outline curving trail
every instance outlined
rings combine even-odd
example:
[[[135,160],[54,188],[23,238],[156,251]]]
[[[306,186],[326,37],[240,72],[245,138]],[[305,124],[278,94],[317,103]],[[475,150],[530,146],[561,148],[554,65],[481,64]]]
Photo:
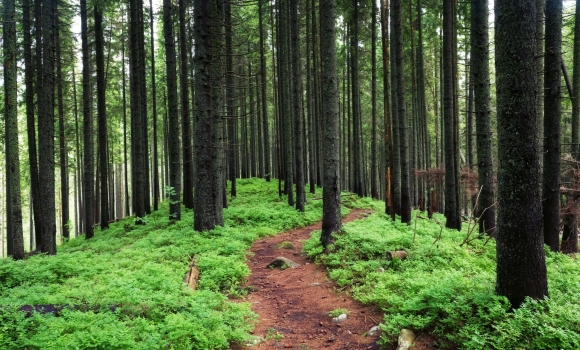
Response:
[[[365,333],[382,321],[382,313],[374,307],[362,305],[354,300],[327,278],[325,267],[311,263],[305,255],[301,254],[302,242],[310,237],[311,231],[321,229],[321,221],[311,226],[290,231],[256,241],[252,247],[248,262],[251,272],[247,285],[257,289],[248,295],[247,300],[252,303],[252,310],[259,315],[259,321],[254,332],[255,335],[265,338],[264,342],[251,346],[239,346],[232,349],[275,349],[279,348],[312,349],[379,349],[377,344],[378,336],[365,336]],[[299,264],[298,268],[274,269],[266,267],[272,260],[280,256],[288,258]],[[339,323],[332,322],[327,312],[341,308],[350,310],[347,320]],[[354,210],[342,219],[344,223],[368,216],[368,210]],[[296,249],[275,249],[280,242],[291,242]]]

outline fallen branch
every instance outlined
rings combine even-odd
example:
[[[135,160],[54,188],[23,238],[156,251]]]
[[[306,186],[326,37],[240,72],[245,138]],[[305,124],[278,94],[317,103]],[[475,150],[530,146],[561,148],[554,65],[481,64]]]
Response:
[[[191,260],[189,267],[189,270],[184,279],[184,283],[185,283],[193,290],[195,290],[199,276],[199,271],[196,265],[195,264],[196,262],[195,257],[192,257]]]

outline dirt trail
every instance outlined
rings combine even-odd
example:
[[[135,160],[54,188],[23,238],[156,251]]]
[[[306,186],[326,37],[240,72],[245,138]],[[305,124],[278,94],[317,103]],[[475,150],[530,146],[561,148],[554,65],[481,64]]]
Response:
[[[252,303],[252,310],[259,315],[259,321],[254,332],[256,336],[262,337],[266,340],[258,345],[239,347],[233,349],[271,349],[284,348],[307,349],[378,349],[377,341],[378,336],[366,336],[366,332],[382,321],[382,313],[374,307],[364,305],[355,301],[328,279],[324,267],[310,262],[306,256],[301,253],[303,241],[309,238],[312,231],[321,229],[321,222],[313,225],[256,241],[252,247],[248,263],[252,271],[247,286],[255,287],[256,291],[249,294],[247,300]],[[297,268],[273,269],[266,267],[272,260],[279,256],[288,258],[301,265]],[[340,308],[349,310],[348,318],[341,322],[333,322],[328,312]],[[364,210],[355,210],[342,219],[344,223],[368,216],[369,212]],[[281,242],[291,242],[295,249],[275,249]]]

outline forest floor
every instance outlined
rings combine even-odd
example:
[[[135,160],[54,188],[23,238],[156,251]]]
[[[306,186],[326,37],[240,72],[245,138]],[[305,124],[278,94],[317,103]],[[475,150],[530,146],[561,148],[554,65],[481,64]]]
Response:
[[[328,278],[325,266],[312,263],[302,251],[302,242],[309,239],[312,231],[321,229],[321,222],[312,225],[258,240],[252,246],[248,259],[251,274],[245,287],[253,291],[246,298],[251,304],[252,310],[259,315],[254,335],[258,337],[255,345],[233,346],[234,350],[247,349],[271,349],[280,348],[313,349],[379,349],[378,340],[378,332],[371,336],[367,335],[370,329],[383,321],[383,313],[377,307],[366,305],[354,300],[346,289],[338,287],[335,282]],[[300,265],[294,268],[274,269],[267,266],[278,257],[285,257]],[[366,218],[371,211],[356,209],[343,218],[343,223]],[[328,313],[334,310],[344,310],[348,311],[347,319],[341,322],[334,322]],[[415,349],[429,349],[423,344],[416,344]]]

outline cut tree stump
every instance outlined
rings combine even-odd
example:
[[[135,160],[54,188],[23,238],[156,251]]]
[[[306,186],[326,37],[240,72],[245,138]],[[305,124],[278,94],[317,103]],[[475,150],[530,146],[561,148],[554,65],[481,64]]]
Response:
[[[195,290],[199,276],[199,272],[197,267],[195,264],[195,257],[193,257],[190,263],[189,270],[184,279],[184,283],[185,283],[193,290]]]
[[[403,260],[404,259],[408,256],[408,253],[406,251],[402,250],[403,251],[390,251],[386,252],[386,259],[388,260],[399,259]]]

